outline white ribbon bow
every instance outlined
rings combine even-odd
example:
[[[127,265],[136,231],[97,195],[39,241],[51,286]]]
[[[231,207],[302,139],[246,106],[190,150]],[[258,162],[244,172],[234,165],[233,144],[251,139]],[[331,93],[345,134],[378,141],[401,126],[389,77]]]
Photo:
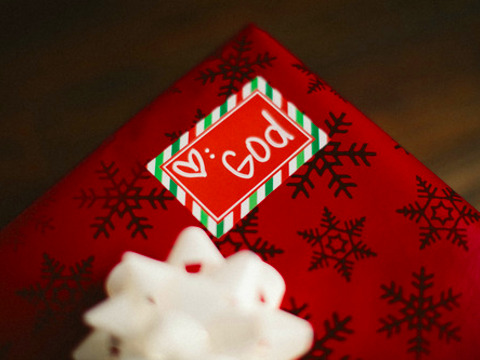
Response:
[[[113,359],[136,360],[292,360],[302,355],[310,348],[313,338],[313,329],[307,321],[279,309],[285,290],[285,284],[281,275],[252,252],[241,251],[225,259],[203,230],[191,226],[180,234],[166,262],[162,262],[131,252],[125,253],[120,264],[115,267],[108,277],[106,285],[109,298],[86,313],[85,321],[95,329],[74,352],[74,358],[78,360]],[[199,270],[191,274],[190,269]]]

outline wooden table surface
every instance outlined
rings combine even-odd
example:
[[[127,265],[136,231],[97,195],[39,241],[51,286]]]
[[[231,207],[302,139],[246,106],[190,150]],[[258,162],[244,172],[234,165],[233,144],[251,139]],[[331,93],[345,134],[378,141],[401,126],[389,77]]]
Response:
[[[1,0],[0,5],[0,184],[1,188],[0,227],[6,224],[96,148],[103,140],[177,79],[248,23],[253,22],[268,31],[343,95],[478,209],[480,205],[480,1],[389,0],[385,1],[213,1],[119,0],[115,1]]]

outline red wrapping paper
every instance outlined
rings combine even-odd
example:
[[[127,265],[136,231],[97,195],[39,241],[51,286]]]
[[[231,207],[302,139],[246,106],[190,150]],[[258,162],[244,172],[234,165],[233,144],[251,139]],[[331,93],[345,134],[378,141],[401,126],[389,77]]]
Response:
[[[254,77],[259,75],[310,117],[313,123],[328,134],[329,143],[227,233],[214,241],[225,256],[241,249],[251,249],[276,268],[285,277],[287,288],[283,308],[309,320],[314,326],[316,339],[312,350],[304,359],[479,359],[480,353],[477,338],[480,331],[480,217],[479,213],[334,90],[267,34],[251,25],[186,75],[120,129],[73,171],[1,232],[0,263],[2,268],[0,308],[0,359],[66,359],[87,332],[81,321],[81,314],[104,297],[102,288],[105,277],[127,249],[164,261],[178,233],[188,225],[202,226],[189,210],[177,201],[145,167],[147,163]]]

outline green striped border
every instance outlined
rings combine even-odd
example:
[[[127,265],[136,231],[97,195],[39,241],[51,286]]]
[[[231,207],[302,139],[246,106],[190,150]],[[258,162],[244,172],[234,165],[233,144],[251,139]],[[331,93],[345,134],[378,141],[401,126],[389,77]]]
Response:
[[[184,205],[186,204],[186,193],[159,167],[186,146],[226,114],[235,108],[238,103],[245,99],[257,90],[266,96],[281,109],[284,100],[280,93],[269,85],[262,77],[256,77],[242,88],[241,92],[242,100],[237,97],[240,93],[230,96],[223,104],[216,108],[207,116],[196,124],[194,128],[184,134],[149,163],[146,168]],[[286,115],[293,120],[314,138],[313,142],[300,152],[296,157],[289,161],[288,165],[279,170],[253,193],[240,204],[240,220],[252,210],[301,166],[306,162],[318,151],[327,144],[328,138],[324,131],[320,130],[307,116],[296,108],[292,103],[288,102]],[[192,199],[197,209],[190,209],[195,217],[216,237],[220,237],[230,230],[234,225],[233,220],[233,211],[239,211],[235,209],[227,215],[225,219],[218,223],[212,218]]]

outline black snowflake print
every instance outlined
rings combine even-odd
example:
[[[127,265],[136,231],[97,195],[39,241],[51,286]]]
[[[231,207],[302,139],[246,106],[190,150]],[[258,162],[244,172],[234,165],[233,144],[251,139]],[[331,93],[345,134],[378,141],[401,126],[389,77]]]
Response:
[[[56,194],[54,190],[49,190],[48,197],[41,202],[33,205],[31,207],[27,213],[27,221],[31,221],[34,225],[35,230],[43,235],[50,231],[55,229],[54,218],[51,216],[44,213],[45,210],[49,208],[52,204],[56,203]]]
[[[402,150],[406,155],[410,155],[410,154],[403,146],[398,143],[396,143],[394,147],[395,150]]]
[[[322,336],[316,335],[312,349],[307,354],[300,359],[305,360],[325,360],[332,359],[332,354],[335,352],[332,346],[332,342],[342,342],[346,340],[349,335],[353,334],[353,330],[348,326],[352,319],[352,317],[348,316],[342,319],[338,314],[334,312],[331,320],[324,320],[324,332]],[[351,358],[348,354],[339,358],[342,360],[347,360]]]
[[[25,244],[24,235],[21,229],[20,225],[13,224],[0,233],[0,244],[5,245],[12,248],[14,252],[18,251],[19,247]]]
[[[314,73],[303,64],[299,63],[295,63],[291,65],[297,69],[306,76],[308,77],[308,81],[307,94],[310,94],[323,91],[328,91],[333,94],[345,102],[347,101],[337,92],[329,86],[321,79]]]
[[[325,122],[330,140],[328,144],[320,150],[294,174],[291,176],[287,186],[293,187],[292,198],[296,198],[300,193],[309,198],[309,191],[315,187],[313,180],[315,173],[320,177],[326,174],[330,175],[330,180],[328,184],[329,189],[335,188],[334,196],[337,197],[341,194],[345,195],[349,198],[353,197],[350,188],[358,186],[352,179],[351,175],[340,172],[340,168],[344,166],[346,161],[350,161],[354,166],[371,166],[369,158],[376,156],[375,152],[367,150],[368,144],[357,145],[357,143],[352,143],[348,145],[335,140],[338,134],[346,134],[353,123],[346,121],[346,114],[342,113],[338,116],[330,112],[329,117]]]
[[[24,231],[24,227],[33,224],[34,231],[38,234],[43,235],[55,229],[54,221],[53,217],[45,214],[44,210],[55,201],[51,198],[47,198],[41,202],[33,204],[28,210],[23,213],[10,225],[0,234],[0,243],[12,247],[14,252],[17,252],[19,248],[26,244],[24,240],[26,236]]]
[[[319,228],[309,229],[297,233],[310,244],[314,250],[309,269],[311,271],[330,266],[333,262],[333,268],[347,281],[351,280],[352,273],[355,262],[361,259],[373,257],[378,255],[373,251],[360,239],[366,218],[364,217],[341,222],[327,207],[325,207]]]
[[[53,217],[50,217],[46,215],[40,214],[38,214],[34,219],[35,225],[35,229],[39,231],[43,234],[44,234],[49,230],[53,230],[56,228],[53,224]]]
[[[304,319],[308,321],[311,317],[311,315],[312,314],[308,313],[308,309],[309,305],[306,303],[301,304],[297,304],[297,302],[295,298],[290,296],[288,305],[283,307],[282,309],[294,315]]]
[[[318,91],[326,90],[327,88],[326,84],[315,74],[310,70],[303,64],[297,64],[299,63],[295,64],[292,64],[293,67],[298,69],[299,70],[309,78],[308,89],[307,93],[310,94],[314,92],[320,92]]]
[[[480,218],[480,214],[475,210],[467,205],[451,188],[447,187],[440,189],[434,186],[419,176],[416,177],[417,189],[417,200],[396,211],[419,225],[419,230],[420,250],[433,244],[438,240],[447,240],[468,252],[468,244],[465,227],[474,222],[477,222]]]
[[[452,288],[441,292],[437,300],[434,300],[434,296],[427,294],[434,285],[433,278],[434,274],[427,274],[423,266],[418,273],[413,273],[413,279],[412,284],[415,289],[410,295],[405,295],[402,286],[398,286],[392,281],[390,285],[382,285],[383,294],[381,298],[387,300],[390,305],[398,305],[399,310],[396,315],[389,314],[386,318],[381,318],[380,321],[382,325],[377,331],[384,332],[390,337],[404,329],[413,333],[412,338],[408,340],[407,345],[408,347],[407,352],[414,354],[417,360],[430,353],[430,343],[427,339],[427,333],[432,333],[435,329],[438,334],[438,339],[446,341],[448,344],[451,340],[460,341],[459,330],[461,329],[450,321],[442,321],[443,313],[447,311],[452,311],[455,307],[459,307],[458,299],[461,295],[460,293],[454,294]]]
[[[271,67],[273,62],[276,58],[267,52],[254,54],[250,54],[252,42],[243,37],[234,41],[233,45],[218,57],[219,63],[214,69],[208,68],[200,72],[200,76],[196,80],[201,81],[203,85],[219,80],[222,84],[219,88],[218,96],[223,96],[227,98],[231,95],[239,91],[241,86],[244,82],[253,78],[257,69],[262,68]]]
[[[275,256],[284,252],[284,250],[277,247],[273,244],[270,244],[268,241],[256,236],[258,232],[258,208],[255,208],[236,224],[236,226],[220,239],[214,241],[219,250],[224,246],[228,244],[233,246],[235,253],[242,249],[247,249],[254,252],[258,255],[265,261]]]
[[[108,165],[101,161],[101,168],[95,172],[99,175],[99,179],[105,182],[106,186],[102,189],[100,193],[96,190],[91,188],[87,190],[81,189],[80,195],[74,198],[80,201],[79,207],[83,207],[90,208],[97,204],[101,204],[101,208],[105,211],[104,215],[95,217],[95,221],[90,226],[95,229],[94,236],[95,239],[102,235],[109,238],[111,230],[115,230],[114,219],[117,217],[121,219],[126,217],[130,220],[126,226],[127,230],[131,230],[131,235],[134,239],[138,233],[147,240],[147,234],[146,230],[154,227],[148,221],[147,217],[138,215],[144,204],[148,203],[154,210],[160,207],[165,210],[167,209],[166,202],[174,200],[174,197],[165,189],[160,189],[154,188],[149,191],[140,186],[140,182],[150,178],[150,175],[144,166],[138,165],[137,169],[132,169],[130,179],[123,178],[119,179],[119,169],[113,161]]]
[[[341,113],[338,117],[336,116],[331,112],[329,112],[329,118],[327,118],[324,122],[324,123],[328,129],[328,137],[331,138],[335,135],[338,134],[344,134],[348,132],[348,127],[352,125],[352,123],[351,122],[347,122],[345,118],[346,117],[346,113]]]
[[[352,316],[348,316],[343,319],[341,319],[335,311],[332,315],[332,321],[326,319],[323,324],[324,328],[324,333],[321,337],[316,333],[314,344],[311,349],[301,360],[317,360],[321,359],[324,360],[331,359],[330,355],[334,352],[330,344],[332,340],[341,342],[346,340],[346,336],[352,334],[354,330],[348,329],[347,324],[352,320]],[[299,305],[294,297],[290,297],[288,305],[284,306],[283,310],[306,320],[310,320],[312,317],[308,311],[309,305],[306,303]],[[349,354],[340,358],[342,360],[346,360],[350,359]]]
[[[53,224],[53,217],[48,216],[40,213],[31,213],[27,212],[21,215],[22,219],[18,224],[12,224],[10,228],[2,232],[0,239],[0,243],[5,244],[12,247],[14,252],[17,252],[20,247],[21,246],[25,245],[25,235],[23,230],[23,226],[29,222],[34,224],[34,228],[37,233],[43,235],[50,231],[55,229],[55,226]]]
[[[164,134],[172,143],[179,139],[181,135],[188,131],[190,129],[185,129],[182,131],[183,130],[178,130],[171,132],[167,132]],[[201,120],[205,118],[206,116],[202,111],[201,109],[197,109],[193,119],[192,121],[191,128]]]
[[[52,322],[52,320],[60,318],[68,318],[72,314],[87,292],[92,281],[91,274],[94,258],[95,257],[91,256],[76,263],[68,268],[57,260],[45,253],[43,256],[43,261],[41,271],[41,280],[36,283],[18,291],[17,294],[29,302],[37,307],[37,316],[34,327],[34,331],[39,331]]]
[[[57,199],[57,195],[55,190],[51,189],[41,201],[33,204],[25,214],[24,222],[29,222],[33,224],[36,232],[43,235],[55,229],[55,224],[53,216],[45,214],[47,209],[52,205],[56,203]]]

